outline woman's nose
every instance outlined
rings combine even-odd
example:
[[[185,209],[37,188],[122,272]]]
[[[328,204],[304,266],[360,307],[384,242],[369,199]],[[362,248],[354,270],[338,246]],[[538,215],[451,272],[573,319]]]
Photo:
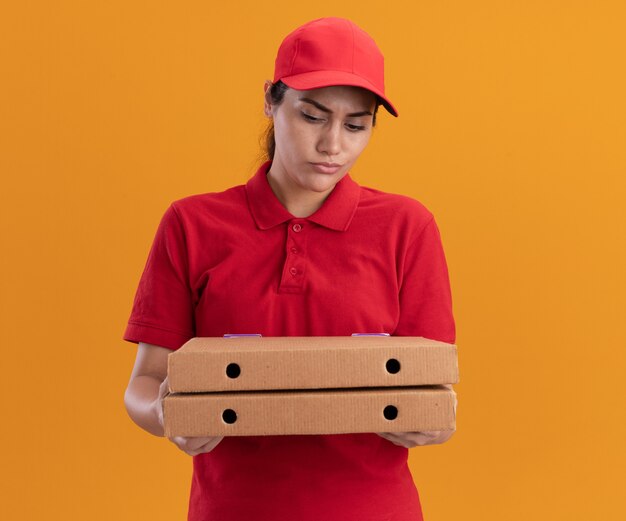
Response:
[[[339,154],[340,148],[341,126],[332,124],[323,129],[322,133],[319,140],[317,150],[321,153],[331,156]]]

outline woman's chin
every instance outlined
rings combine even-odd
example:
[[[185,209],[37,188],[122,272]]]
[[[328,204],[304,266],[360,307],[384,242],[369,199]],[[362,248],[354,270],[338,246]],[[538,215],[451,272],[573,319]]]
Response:
[[[310,190],[320,193],[326,192],[333,189],[338,182],[342,179],[345,174],[343,173],[338,173],[332,175],[315,173],[307,177],[306,187]]]
[[[312,182],[307,183],[306,188],[309,191],[321,194],[331,191],[336,185],[337,181],[333,181],[329,180],[324,180]]]

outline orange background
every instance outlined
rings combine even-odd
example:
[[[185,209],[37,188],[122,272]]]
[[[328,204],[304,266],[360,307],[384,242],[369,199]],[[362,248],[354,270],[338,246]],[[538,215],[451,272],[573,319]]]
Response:
[[[274,55],[283,35],[307,20],[327,15],[348,16],[372,34],[386,55],[388,93],[401,113],[397,121],[382,112],[372,142],[351,174],[360,184],[416,197],[434,212],[441,230],[451,275],[461,371],[457,433],[446,445],[411,449],[410,462],[427,520],[623,520],[626,516],[623,498],[626,430],[623,379],[625,364],[625,296],[626,52],[626,5],[620,1],[488,1],[412,2],[316,1],[313,8],[297,2],[169,2],[112,0],[107,2],[13,2],[0,8],[0,41],[1,305],[3,449],[0,519],[172,520],[185,518],[192,460],[167,441],[139,430],[126,415],[122,399],[137,348],[120,340],[158,221],[171,200],[195,193],[221,190],[247,181],[259,163],[263,82],[272,76]]]

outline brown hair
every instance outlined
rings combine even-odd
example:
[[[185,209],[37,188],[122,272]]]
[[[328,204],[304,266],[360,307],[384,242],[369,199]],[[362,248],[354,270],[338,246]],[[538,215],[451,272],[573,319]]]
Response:
[[[270,161],[273,160],[276,145],[275,141],[273,121],[271,119],[264,134],[264,138],[265,152],[267,157]],[[270,87],[269,92],[272,104],[279,105],[283,100],[285,93],[289,88],[286,84],[279,80]],[[376,103],[373,115],[372,127],[376,125],[376,115],[381,102],[380,98],[376,95]]]

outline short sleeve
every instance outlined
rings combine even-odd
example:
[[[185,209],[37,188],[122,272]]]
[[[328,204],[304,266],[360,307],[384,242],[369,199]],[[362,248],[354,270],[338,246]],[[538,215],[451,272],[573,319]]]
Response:
[[[144,342],[172,349],[177,349],[194,335],[193,305],[189,286],[187,249],[184,230],[173,204],[164,214],[159,225],[142,275],[135,296],[131,314],[123,338],[127,341],[135,343]]]
[[[402,272],[402,280],[399,291],[400,317],[394,335],[401,336],[418,336],[454,344],[456,338],[448,270],[439,231],[434,219],[432,218],[421,232],[408,246]]]

